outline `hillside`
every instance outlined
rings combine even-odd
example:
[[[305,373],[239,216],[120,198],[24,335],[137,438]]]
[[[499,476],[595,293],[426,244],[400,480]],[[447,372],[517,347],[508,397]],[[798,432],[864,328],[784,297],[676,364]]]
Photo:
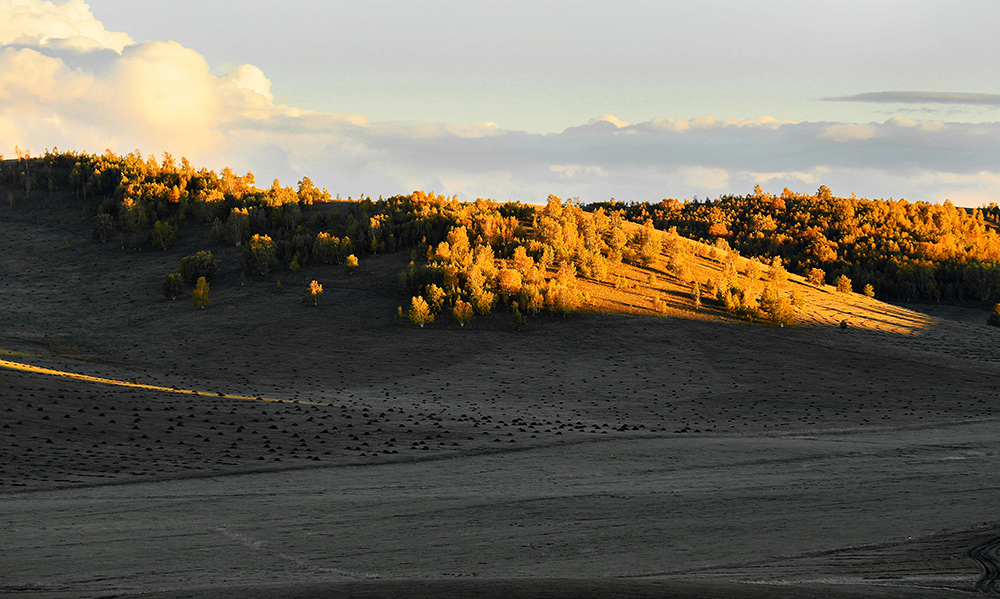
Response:
[[[529,597],[941,597],[973,594],[981,566],[965,552],[1000,537],[991,473],[1000,413],[1000,342],[983,306],[934,304],[915,311],[837,289],[706,244],[622,221],[619,229],[564,201],[538,207],[462,204],[421,192],[381,202],[315,198],[298,209],[218,199],[180,219],[181,198],[156,217],[178,230],[165,251],[152,242],[156,219],[123,235],[121,212],[107,241],[94,240],[94,220],[119,187],[75,190],[71,164],[53,164],[53,191],[40,179],[28,196],[0,205],[0,290],[6,316],[0,323],[0,509],[8,535],[0,548],[0,595],[19,597],[312,597]],[[491,310],[460,326],[445,309],[421,328],[397,311],[432,284],[472,305],[476,294],[496,293]],[[164,277],[200,251],[212,252],[215,266],[207,309],[194,308],[190,285],[176,301],[163,295]],[[225,222],[243,207],[266,215],[263,231],[276,246],[267,274],[256,273]],[[313,251],[319,232],[350,239],[360,265],[351,271]],[[530,256],[536,269],[550,251],[553,257],[504,301],[498,281]],[[306,294],[313,279],[324,285],[318,306]],[[706,290],[700,309],[694,304],[693,281]],[[297,235],[314,237],[295,250]]]
[[[239,176],[227,169],[220,175],[165,155],[162,164],[153,157],[51,153],[44,157],[0,163],[0,191],[11,214],[60,221],[79,235],[90,237],[118,250],[138,253],[184,247],[189,256],[208,251],[209,284],[215,273],[217,255],[243,285],[249,276],[298,289],[312,281],[341,283],[342,276],[328,266],[363,260],[368,277],[353,285],[401,296],[396,316],[408,316],[418,296],[440,325],[451,320],[468,322],[475,315],[508,315],[518,329],[543,310],[564,316],[574,311],[691,317],[711,320],[736,318],[773,324],[848,325],[910,333],[929,324],[923,317],[849,293],[832,293],[824,270],[808,284],[772,258],[743,258],[720,236],[711,246],[678,235],[622,220],[636,217],[635,206],[587,211],[552,196],[544,208],[480,200],[467,204],[421,192],[376,201],[335,199],[303,177],[295,191],[275,181],[268,189],[255,188],[253,174]],[[175,293],[190,294],[198,276],[192,267]],[[423,326],[430,315],[410,319]],[[867,286],[865,295],[874,296],[875,288]],[[176,269],[165,267],[164,278]]]
[[[985,302],[1000,300],[1000,234],[996,231],[998,207],[994,204],[977,209],[958,209],[949,202],[939,205],[921,202],[834,196],[830,189],[822,185],[815,194],[799,194],[786,189],[780,196],[766,193],[758,186],[750,195],[724,195],[714,200],[687,202],[667,198],[657,204],[608,202],[588,205],[589,210],[620,211],[624,219],[639,223],[649,222],[662,231],[675,227],[682,235],[711,243],[722,239],[747,256],[780,256],[789,269],[803,275],[818,269],[831,281],[842,275],[851,279],[857,292],[869,284],[875,296],[899,301],[954,302],[967,298]]]

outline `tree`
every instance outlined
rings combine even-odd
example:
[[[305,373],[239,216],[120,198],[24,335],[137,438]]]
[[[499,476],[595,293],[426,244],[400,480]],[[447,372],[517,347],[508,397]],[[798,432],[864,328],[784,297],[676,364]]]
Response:
[[[471,304],[460,299],[455,302],[452,312],[454,320],[464,327],[465,324],[471,321],[473,314],[473,308]]]
[[[153,245],[161,247],[164,251],[176,241],[178,234],[177,229],[167,222],[157,220],[154,224],[151,239]]]
[[[267,275],[273,267],[277,265],[276,248],[274,243],[270,236],[255,234],[250,239],[246,252],[247,266],[251,271],[261,275]]]
[[[695,281],[692,286],[692,296],[694,303],[696,309],[701,309],[702,305],[702,290],[700,282]]]
[[[167,275],[162,288],[164,295],[174,301],[184,290],[184,283],[183,278],[180,273],[173,273],[168,275]]]
[[[353,254],[349,254],[346,258],[344,263],[346,272],[349,274],[353,274],[353,272],[357,269],[359,264],[357,257]]]
[[[115,235],[115,227],[114,220],[108,213],[101,213],[96,216],[92,225],[92,238],[102,242],[106,242]]]
[[[637,255],[638,262],[644,266],[648,266],[660,254],[662,247],[662,241],[660,236],[660,232],[655,229],[651,220],[647,220],[643,226],[638,238],[639,249]]]
[[[519,272],[523,274],[527,272],[527,270],[534,266],[534,261],[532,257],[528,256],[524,246],[519,246],[514,250],[513,261],[513,267]]]
[[[198,279],[194,290],[192,294],[192,299],[194,306],[203,309],[209,304],[209,284],[205,276],[203,276]]]
[[[820,268],[810,268],[807,273],[807,282],[812,285],[819,287],[825,286],[825,278],[826,274],[824,270]]]
[[[782,325],[787,324],[791,321],[793,313],[792,305],[788,298],[782,295],[771,282],[765,285],[758,301],[760,309],[772,323]]]
[[[308,290],[307,299],[312,301],[314,306],[318,306],[318,304],[323,294],[323,286],[313,279],[309,285]]]
[[[510,297],[515,295],[520,289],[522,285],[522,278],[520,273],[514,269],[506,268],[500,271],[497,283],[500,291],[503,297],[505,304]]]
[[[852,292],[852,282],[846,275],[842,274],[836,279],[836,287],[837,291],[841,293],[848,294]]]
[[[771,260],[767,276],[768,281],[772,282],[775,286],[780,288],[782,286],[787,282],[787,273],[782,264],[782,260],[780,256],[773,256]]]
[[[198,279],[204,277],[207,281],[211,281],[215,274],[217,269],[213,255],[208,251],[203,250],[195,254],[181,259],[179,263],[179,271],[186,283],[193,285]]]
[[[250,230],[250,225],[249,210],[246,208],[233,208],[226,222],[225,228],[228,240],[238,248],[246,241],[249,236]]]
[[[425,287],[424,295],[432,313],[438,313],[443,309],[445,300],[447,296],[446,292],[435,284],[430,284]]]
[[[408,314],[409,320],[413,323],[419,325],[422,329],[425,324],[434,322],[434,315],[431,311],[426,301],[420,296],[413,296],[411,300],[411,306]]]
[[[866,297],[873,298],[875,295],[875,291],[873,286],[869,283],[863,287],[863,292]]]

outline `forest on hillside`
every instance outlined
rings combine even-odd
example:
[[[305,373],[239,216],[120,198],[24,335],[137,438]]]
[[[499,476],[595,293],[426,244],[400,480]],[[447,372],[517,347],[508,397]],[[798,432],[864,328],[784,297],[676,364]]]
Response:
[[[519,324],[544,309],[565,316],[587,300],[578,283],[586,279],[619,288],[616,270],[623,262],[642,268],[665,256],[665,273],[700,299],[703,292],[735,316],[759,316],[775,303],[776,286],[760,294],[726,275],[740,255],[758,258],[756,270],[768,269],[779,283],[785,268],[808,277],[813,284],[834,283],[843,291],[901,300],[995,300],[1000,290],[1000,240],[995,227],[1000,211],[995,205],[968,212],[950,205],[835,197],[825,186],[814,195],[767,194],[758,187],[748,196],[729,195],[703,202],[666,199],[656,204],[607,202],[584,205],[550,196],[544,206],[479,199],[471,203],[420,191],[388,198],[337,199],[304,177],[292,188],[274,180],[268,188],[258,188],[252,172],[240,175],[225,167],[220,174],[164,153],[161,159],[136,152],[121,156],[108,151],[101,155],[54,150],[34,159],[24,153],[0,164],[0,178],[10,204],[29,202],[40,194],[61,194],[84,207],[92,219],[92,238],[128,249],[169,249],[181,235],[204,235],[204,250],[180,260],[179,273],[165,273],[164,293],[176,296],[204,276],[208,284],[215,271],[210,249],[217,243],[240,249],[245,276],[267,277],[277,272],[297,272],[315,263],[342,264],[350,271],[367,255],[410,251],[409,266],[399,273],[399,291],[409,297],[407,314],[421,326],[443,312],[464,324],[475,315],[508,310]],[[685,263],[692,247],[682,237],[705,242],[724,269],[719,280],[696,281]]]
[[[667,198],[658,203],[624,203],[613,201],[589,204],[584,209],[620,213],[624,219],[639,223],[651,222],[658,230],[675,229],[683,236],[713,244],[721,240],[745,256],[780,257],[788,270],[804,276],[820,268],[829,282],[845,274],[853,283],[855,292],[870,283],[878,298],[905,301],[959,301],[965,299],[996,301],[1000,292],[1000,236],[997,232],[1000,210],[995,203],[972,211],[956,207],[949,202],[941,204],[834,196],[828,187],[822,185],[814,195],[798,194],[787,189],[780,195],[770,195],[757,186],[750,195],[724,195],[715,200],[685,202]]]
[[[592,214],[553,197],[545,208],[482,199],[468,203],[420,191],[384,199],[339,200],[304,177],[292,189],[275,180],[268,188],[257,188],[253,174],[238,175],[227,167],[219,174],[164,154],[162,160],[136,152],[123,156],[51,151],[39,158],[22,157],[3,163],[0,181],[10,188],[8,202],[31,201],[32,194],[64,193],[93,211],[92,237],[97,241],[119,243],[123,249],[169,249],[180,236],[198,227],[208,230],[206,245],[221,243],[243,249],[245,274],[263,277],[277,271],[297,272],[315,262],[357,267],[359,256],[410,250],[411,263],[399,276],[399,291],[412,295],[409,313],[426,322],[436,313],[449,310],[459,323],[500,308],[511,310],[519,322],[545,309],[564,315],[576,309],[584,299],[576,284],[577,276],[607,277],[614,265],[650,249],[652,230],[628,239],[618,215]],[[171,273],[164,285],[167,295],[179,295],[178,280],[190,286],[203,276],[210,282],[215,270],[210,250],[181,259],[180,273]]]

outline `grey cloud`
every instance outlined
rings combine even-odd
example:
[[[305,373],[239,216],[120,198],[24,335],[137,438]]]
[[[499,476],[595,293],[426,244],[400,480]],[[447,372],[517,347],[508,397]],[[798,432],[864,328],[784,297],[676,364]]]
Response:
[[[877,103],[897,103],[920,104],[932,103],[937,104],[963,104],[1000,106],[1000,94],[980,93],[948,92],[888,91],[890,92],[871,92],[839,97],[827,97],[822,100],[829,101],[864,102]]]
[[[328,140],[310,160],[296,160],[304,172],[336,192],[345,184],[352,190],[361,182],[379,183],[373,195],[425,189],[469,199],[479,196],[541,202],[548,193],[592,201],[616,198],[642,200],[749,191],[757,180],[766,180],[765,188],[789,186],[800,191],[812,191],[822,182],[845,194],[926,199],[957,197],[949,192],[948,180],[981,188],[977,197],[998,191],[993,174],[984,178],[981,173],[998,173],[1000,150],[1000,123],[954,123],[892,119],[879,123],[818,122],[735,124],[717,121],[693,127],[669,128],[654,120],[618,128],[602,121],[575,127],[556,134],[535,134],[517,131],[495,131],[476,137],[454,135],[446,125],[421,123],[354,123],[316,114],[305,128],[292,117],[256,125],[274,135],[295,131]],[[949,177],[933,179],[934,185],[919,182],[925,173],[946,173]],[[724,188],[708,183],[714,179],[727,181]],[[294,132],[287,140],[292,143],[300,135]]]

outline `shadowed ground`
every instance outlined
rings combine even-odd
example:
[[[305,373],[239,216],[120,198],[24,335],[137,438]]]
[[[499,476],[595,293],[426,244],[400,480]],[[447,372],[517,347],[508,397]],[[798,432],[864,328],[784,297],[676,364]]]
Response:
[[[63,233],[28,226],[11,229],[0,247],[1,290],[11,316],[0,329],[3,358],[98,377],[215,393],[195,396],[0,369],[0,591],[3,595],[194,597],[706,597],[943,597],[972,594],[980,568],[964,552],[997,536],[995,461],[1000,385],[998,332],[977,323],[975,310],[947,314],[917,337],[833,327],[800,329],[620,316],[532,320],[526,332],[514,332],[501,317],[466,327],[411,328],[393,322],[396,301],[379,290],[378,274],[331,278],[321,309],[303,306],[297,292],[280,294],[266,281],[240,286],[225,266],[205,312],[159,297],[158,282],[177,262],[169,253],[142,260],[81,242],[62,247]],[[327,405],[278,404],[228,397],[233,395],[319,402]],[[38,262],[56,265],[51,272],[29,267]],[[117,276],[85,275],[91,268]]]

